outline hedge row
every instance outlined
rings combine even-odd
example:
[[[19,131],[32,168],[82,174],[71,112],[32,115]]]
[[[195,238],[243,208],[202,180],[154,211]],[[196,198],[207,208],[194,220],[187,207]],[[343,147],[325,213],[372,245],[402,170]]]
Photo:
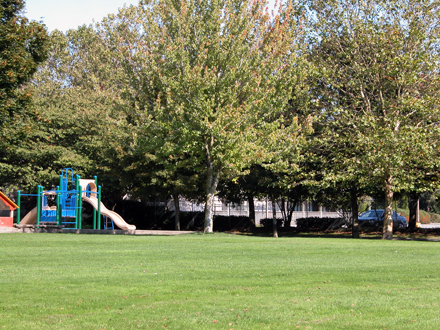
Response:
[[[296,229],[300,231],[319,230],[336,229],[340,227],[341,225],[345,223],[345,220],[341,218],[333,218],[321,217],[323,218],[315,217],[310,217],[308,218],[300,218],[296,220],[297,225]],[[273,227],[273,218],[265,219],[260,220],[260,226],[270,229],[274,228]],[[284,219],[277,219],[277,224],[278,228],[284,227]]]
[[[297,230],[301,231],[320,230],[336,229],[342,227],[340,226],[346,222],[343,218],[333,218],[325,217],[321,218],[317,217],[310,217],[308,218],[300,218],[296,220],[297,224]]]
[[[114,211],[121,215],[127,223],[135,225],[137,229],[144,230],[175,230],[175,212],[168,210],[165,206],[149,205],[145,203],[133,201],[124,201],[116,205]],[[230,230],[243,231],[248,230],[253,228],[253,224],[250,222],[248,217],[224,216],[214,216],[214,231],[232,231]],[[189,230],[202,231],[204,227],[204,212],[180,212],[180,230]],[[86,210],[83,212],[84,216],[83,228],[92,228],[92,209],[85,204]]]

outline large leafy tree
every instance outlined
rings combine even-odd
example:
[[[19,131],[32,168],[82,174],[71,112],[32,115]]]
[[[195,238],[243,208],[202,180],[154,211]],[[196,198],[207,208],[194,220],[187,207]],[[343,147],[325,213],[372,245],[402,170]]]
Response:
[[[125,192],[121,184],[123,173],[121,166],[119,149],[125,136],[125,112],[120,111],[121,106],[115,84],[117,68],[113,67],[105,57],[105,49],[92,27],[83,27],[69,31],[65,34],[55,31],[49,36],[51,45],[49,57],[35,74],[28,88],[34,94],[34,101],[31,107],[35,117],[28,133],[26,141],[5,153],[9,167],[8,176],[15,186],[27,191],[35,189],[36,184],[41,184],[47,187],[57,183],[60,170],[65,167],[72,167],[78,175],[89,177],[98,174],[100,183],[105,185],[104,194],[117,201]]]
[[[103,80],[99,79],[106,91],[114,91],[115,95],[113,107],[121,110],[120,114],[126,115],[117,128],[126,131],[117,139],[118,145],[115,149],[117,161],[120,169],[119,175],[123,178],[123,183],[132,197],[146,200],[160,198],[166,199],[172,196],[175,206],[175,228],[180,229],[179,195],[191,199],[198,198],[203,187],[200,181],[202,164],[197,164],[198,160],[190,157],[183,150],[170,155],[169,151],[174,144],[173,140],[163,138],[168,136],[168,132],[151,120],[151,109],[157,98],[160,88],[153,73],[145,69],[147,63],[143,60],[144,45],[147,31],[143,31],[143,11],[136,7],[131,6],[122,8],[117,15],[110,14],[95,26],[96,36],[104,47],[92,56],[111,64],[110,75]],[[148,129],[155,134],[148,134],[139,131],[139,123],[150,125],[155,129]]]
[[[122,159],[125,155],[123,147],[127,140],[126,124],[127,118],[124,109],[126,103],[121,101],[120,94],[121,77],[119,68],[113,65],[112,58],[108,53],[108,49],[91,26],[84,26],[74,30],[68,31],[65,35],[56,31],[51,35],[53,42],[51,56],[34,80],[34,86],[36,93],[36,107],[41,114],[42,120],[49,121],[39,126],[41,131],[47,133],[50,138],[45,150],[51,150],[56,146],[59,152],[53,159],[55,167],[72,166],[79,174],[89,176],[98,175],[100,183],[104,185],[104,191],[106,195],[116,202],[123,196],[128,189],[124,184],[124,171]]]
[[[334,166],[327,168],[326,176],[338,180],[354,181],[360,187],[376,182],[383,187],[385,198],[385,217],[383,231],[383,239],[392,238],[392,203],[394,191],[421,189],[419,182],[426,182],[424,189],[431,189],[434,182],[428,178],[438,170],[440,102],[438,97],[440,88],[439,65],[440,61],[438,49],[440,30],[438,26],[439,16],[438,3],[431,1],[402,1],[374,0],[368,1],[336,0],[308,2],[314,20],[312,38],[313,52],[311,56],[318,68],[320,76],[315,85],[319,96],[315,100],[315,107],[326,129],[322,136],[326,143],[335,145],[336,152],[331,154],[329,159]]]
[[[8,182],[7,174],[10,170],[9,165],[5,157],[7,150],[21,143],[25,134],[29,128],[29,121],[36,115],[29,110],[32,94],[25,86],[42,62],[46,59],[48,51],[48,38],[46,29],[44,25],[33,21],[29,22],[22,14],[24,0],[1,0],[0,5],[0,174],[0,181]]]
[[[313,133],[304,145],[304,149],[306,154],[303,170],[299,176],[305,186],[314,191],[318,200],[324,205],[333,208],[351,211],[352,237],[359,238],[358,210],[358,197],[375,192],[379,184],[377,180],[373,180],[359,169],[359,159],[357,162],[352,160],[362,157],[362,152],[356,148],[357,141],[352,138],[351,134],[345,134],[341,132],[335,136],[334,129],[329,123],[326,112],[315,121]],[[320,103],[326,103],[331,101],[323,99],[321,88],[315,88],[312,93],[315,97],[320,98]],[[322,75],[318,77],[321,79]]]
[[[127,17],[120,17],[121,22],[116,29],[110,30],[115,51],[121,54],[121,62],[130,74],[128,93],[133,101],[133,116],[136,126],[135,143],[136,149],[150,151],[145,147],[153,139],[161,140],[161,153],[155,153],[157,163],[175,159],[175,165],[180,166],[182,159],[190,161],[194,168],[205,174],[205,232],[212,232],[212,203],[221,176],[235,175],[255,161],[266,159],[266,146],[292,145],[297,135],[297,121],[281,116],[287,106],[292,87],[302,75],[298,56],[301,46],[300,13],[290,0],[277,8],[271,15],[264,2],[228,0],[214,1],[186,1],[168,0],[145,2],[129,22]],[[139,38],[130,42],[122,36],[122,32],[126,35],[138,34]]]

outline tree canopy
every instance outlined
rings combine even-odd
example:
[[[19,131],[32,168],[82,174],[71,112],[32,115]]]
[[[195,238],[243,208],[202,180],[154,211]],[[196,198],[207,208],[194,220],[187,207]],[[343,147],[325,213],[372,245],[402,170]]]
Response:
[[[438,188],[440,148],[439,4],[432,1],[356,0],[291,0],[276,4],[272,10],[265,1],[242,0],[144,0],[137,6],[125,7],[92,26],[84,26],[63,34],[55,30],[48,41],[44,26],[21,17],[22,1],[2,1],[0,47],[1,172],[3,184],[8,176],[19,186],[26,187],[39,181],[50,183],[61,167],[76,167],[80,173],[104,175],[115,193],[144,199],[151,196],[173,196],[178,211],[179,195],[205,203],[205,233],[213,230],[212,202],[219,189],[223,196],[240,199],[261,196],[291,201],[286,217],[289,223],[294,205],[303,198],[319,198],[321,202],[346,208],[350,203],[355,225],[358,198],[364,194],[376,196],[378,190],[383,191],[386,213],[383,238],[392,238],[391,203],[396,193],[408,192],[415,195]],[[47,61],[36,71],[47,55],[49,41],[52,46]]]
[[[247,166],[266,157],[266,145],[280,143],[278,139],[282,134],[284,142],[294,143],[298,132],[295,119],[282,117],[295,82],[301,79],[299,53],[301,46],[300,14],[290,1],[285,3],[271,15],[263,2],[227,0],[217,1],[167,1],[144,2],[138,11],[119,19],[118,29],[106,29],[115,42],[114,49],[118,53],[129,77],[128,81],[132,90],[136,90],[135,105],[136,134],[135,143],[137,149],[154,155],[157,162],[173,161],[175,168],[188,163],[205,173],[205,231],[212,231],[212,202],[221,175],[235,175]],[[138,32],[138,37],[133,40],[121,36]],[[156,150],[151,150],[150,145],[155,145]]]
[[[19,145],[29,128],[29,121],[36,115],[29,110],[32,94],[25,86],[42,62],[46,59],[49,46],[47,32],[44,25],[33,21],[29,22],[22,14],[24,4],[24,0],[1,0],[0,5],[0,174],[9,171],[9,165],[7,161],[1,160],[8,147]]]
[[[359,187],[375,181],[382,186],[385,192],[386,210],[383,238],[391,238],[392,232],[391,218],[393,193],[402,190],[411,190],[421,181],[428,182],[426,174],[436,172],[438,168],[440,107],[438,95],[440,87],[439,67],[440,61],[438,50],[439,38],[438,19],[438,4],[428,1],[385,1],[377,0],[360,2],[348,0],[334,1],[318,1],[308,2],[315,21],[311,27],[315,32],[311,36],[313,46],[311,56],[320,74],[315,86],[317,93],[314,102],[322,123],[326,128],[322,136],[329,146],[335,145],[334,152],[329,155],[334,168],[326,174],[328,180],[342,181],[351,180]],[[425,189],[432,188],[425,184]]]
[[[0,6],[0,99],[1,123],[3,130],[6,125],[15,125],[14,121],[21,112],[23,112],[29,103],[31,95],[21,87],[26,83],[37,69],[38,65],[46,59],[48,50],[47,33],[44,25],[33,21],[29,22],[21,13],[25,2],[21,0],[3,0]]]

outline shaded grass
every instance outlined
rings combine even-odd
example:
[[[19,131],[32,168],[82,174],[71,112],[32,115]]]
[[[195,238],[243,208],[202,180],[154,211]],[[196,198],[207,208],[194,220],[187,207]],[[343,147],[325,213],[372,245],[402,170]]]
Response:
[[[248,237],[222,234],[167,237],[151,236],[114,236],[59,234],[0,234],[1,257],[0,270],[0,329],[236,329],[428,329],[437,329],[440,325],[440,245],[436,242],[392,241],[312,238],[282,238]]]
[[[318,230],[302,231],[295,228],[288,229],[284,228],[280,228],[278,231],[280,236],[285,237],[305,237],[328,238],[352,238],[352,232],[346,229],[334,230]],[[393,232],[393,239],[425,240],[440,240],[440,228],[435,228],[433,229],[417,229],[413,231],[406,229]],[[360,231],[360,238],[369,239],[382,239],[383,234],[381,229],[370,227],[372,228],[362,228]],[[273,233],[264,228],[259,228],[248,232],[234,232],[235,234],[251,236],[268,237],[272,237]]]

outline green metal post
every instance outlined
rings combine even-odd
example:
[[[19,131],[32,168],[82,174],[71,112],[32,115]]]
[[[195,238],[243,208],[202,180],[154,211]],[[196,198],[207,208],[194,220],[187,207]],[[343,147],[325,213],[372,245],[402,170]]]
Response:
[[[75,190],[76,190],[78,195],[77,195],[75,211],[75,216],[76,228],[79,229],[79,201],[81,198],[80,194],[79,193],[79,183],[80,177],[81,176],[77,175],[75,177]]]
[[[82,229],[82,188],[80,184],[79,189],[78,205],[77,214],[78,218],[77,219],[77,229]]]
[[[41,219],[42,205],[42,201],[43,187],[39,185],[38,184],[37,191],[37,224],[36,222],[37,227],[39,227]]]
[[[96,217],[97,213],[95,209],[93,209],[93,229],[96,229],[97,222],[96,219],[97,221]]]
[[[20,219],[21,215],[20,212],[21,196],[21,192],[19,191],[17,191],[17,203],[18,209],[16,211],[16,221],[18,225],[20,223]]]
[[[101,229],[101,186],[98,186],[98,212],[97,216],[98,222],[97,226],[98,228],[96,229]]]
[[[97,222],[96,221],[97,216],[97,212],[93,207],[93,229],[97,229],[96,226]],[[96,185],[97,187],[97,176],[94,176],[95,187]],[[90,196],[93,197],[97,198],[96,194],[92,195]]]
[[[62,213],[61,206],[61,199],[60,186],[57,186],[56,193],[56,221],[58,226],[62,225],[61,224],[61,217]]]
[[[59,175],[59,186],[60,194],[60,205],[58,205],[58,199],[57,202],[57,216],[58,214],[58,209],[59,211],[60,222],[61,224],[62,216],[61,201],[63,197],[67,197],[67,196],[67,192],[63,192],[63,175]],[[66,194],[66,195],[62,195],[65,194]]]

